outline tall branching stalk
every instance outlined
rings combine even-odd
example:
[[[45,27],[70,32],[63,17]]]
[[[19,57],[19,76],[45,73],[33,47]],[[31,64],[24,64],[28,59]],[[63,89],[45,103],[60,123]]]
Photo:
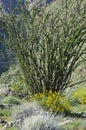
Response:
[[[4,17],[6,21],[5,26],[6,24],[6,28],[9,38],[9,44],[10,46],[14,51],[16,55],[19,59],[21,67],[24,73],[25,80],[29,87],[29,89],[32,93],[33,94],[45,90],[50,91],[48,90],[56,91],[59,93],[63,93],[65,89],[68,85],[70,82],[70,80],[72,73],[80,63],[81,62],[81,58],[80,57],[86,53],[86,13],[84,9],[85,4],[85,0],[73,0],[68,0],[62,1],[56,0],[56,2],[54,2],[49,5],[44,7],[40,7],[39,5],[35,5],[31,8],[30,6],[29,10],[27,5],[25,11],[25,7],[21,6],[21,9],[20,14],[15,16],[13,12],[9,15]]]

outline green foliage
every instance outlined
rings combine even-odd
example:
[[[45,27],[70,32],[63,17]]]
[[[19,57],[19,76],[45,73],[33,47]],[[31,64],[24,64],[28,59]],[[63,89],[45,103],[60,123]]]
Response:
[[[80,0],[76,1],[68,0],[62,1],[56,0],[56,2],[51,4],[47,7],[42,7],[44,8],[39,7],[37,4],[32,7],[28,6],[30,5],[25,5],[27,11],[25,11],[25,8],[21,6],[21,8],[20,15],[15,16],[13,10],[10,15],[6,16],[4,14],[4,20],[7,31],[9,38],[9,46],[12,48],[16,55],[19,59],[20,64],[23,71],[25,80],[30,90],[32,94],[38,93],[43,91],[44,90],[51,91],[49,90],[56,91],[62,93],[64,92],[65,88],[68,88],[67,87],[70,82],[70,80],[72,73],[80,63],[82,59],[79,58],[86,52],[86,29],[85,8],[85,0]],[[55,5],[54,7],[53,9],[53,5]]]
[[[42,106],[44,108],[48,110],[53,113],[61,113],[68,112],[72,110],[72,107],[68,101],[65,97],[61,95],[56,92],[48,91],[50,92],[45,91],[42,93],[35,94],[33,98],[31,99],[33,100],[37,100]]]
[[[4,110],[0,109],[0,116],[11,116],[12,112],[12,110],[10,109],[2,109]]]
[[[18,64],[13,64],[15,65],[11,65],[8,71],[4,72],[1,76],[0,79],[0,83],[3,84],[9,84],[9,86],[11,90],[16,92],[16,96],[19,92],[20,93],[26,94],[28,92],[28,88],[26,84],[25,83],[24,77],[22,73],[22,71],[19,66]]]
[[[20,105],[21,103],[21,99],[20,101],[17,97],[11,96],[7,96],[9,97],[5,97],[3,100],[3,102],[9,105],[11,104],[12,106],[12,104],[15,105]]]
[[[11,84],[12,81],[12,84],[14,80],[14,83],[16,79],[17,81],[17,76],[21,75],[20,74],[20,71],[19,66],[14,64],[15,65],[11,65],[8,71],[2,73],[2,75],[0,77],[0,83],[3,84]]]
[[[12,78],[12,79],[10,83],[10,89],[13,91],[15,91],[16,95],[20,93],[23,94],[23,95],[28,93],[27,90],[28,92],[27,88],[28,89],[27,85],[25,83],[23,76],[19,74],[19,75],[16,76]]]
[[[86,104],[86,87],[79,87],[81,88],[77,88],[73,94],[72,97],[74,102],[82,104]]]
[[[76,121],[76,118],[74,122],[73,120],[73,122],[68,124],[64,126],[63,130],[85,130],[86,128],[86,121],[82,119],[77,119]]]
[[[80,121],[76,121],[70,124],[65,126],[63,130],[79,130],[80,125]]]
[[[18,128],[14,127],[9,127],[11,128],[7,128],[7,130],[18,130]]]

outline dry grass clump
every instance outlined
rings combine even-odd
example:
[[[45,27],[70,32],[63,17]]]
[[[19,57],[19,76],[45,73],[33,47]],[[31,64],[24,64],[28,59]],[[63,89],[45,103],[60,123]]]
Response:
[[[44,116],[44,115],[37,114],[39,115],[34,115],[30,117],[25,119],[23,124],[21,128],[21,130],[25,130],[23,129],[28,130],[61,130],[61,129],[58,123],[56,118],[52,116],[48,115]]]
[[[59,130],[61,129],[59,124],[61,119],[61,117],[52,115],[48,112],[47,111],[43,111],[43,109],[37,104],[39,103],[33,102],[29,103],[28,103],[21,105],[15,109],[14,108],[13,117],[14,119],[18,120],[20,119],[21,121],[19,125],[18,123],[18,129],[21,130]]]

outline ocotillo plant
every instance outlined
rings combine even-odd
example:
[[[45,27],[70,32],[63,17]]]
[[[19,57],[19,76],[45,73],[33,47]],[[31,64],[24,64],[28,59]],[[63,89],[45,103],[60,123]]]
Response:
[[[33,93],[32,94],[36,93],[41,92],[44,90],[50,91],[48,90],[56,91],[59,93],[63,93],[65,89],[68,85],[69,84],[72,73],[80,63],[81,61],[81,56],[85,54],[86,50],[86,29],[85,0],[74,0],[76,1],[70,0],[64,0],[66,1],[60,0],[61,1],[57,0],[56,1],[47,6],[41,7],[40,7],[39,3],[33,4],[33,6],[27,4],[23,8],[22,4],[21,7],[20,14],[15,16],[14,13],[14,9],[10,15],[5,15],[4,18],[5,23],[8,36],[9,42],[8,42],[10,46],[14,51],[19,60],[22,69],[24,73],[25,80],[29,87],[28,92],[29,90]]]

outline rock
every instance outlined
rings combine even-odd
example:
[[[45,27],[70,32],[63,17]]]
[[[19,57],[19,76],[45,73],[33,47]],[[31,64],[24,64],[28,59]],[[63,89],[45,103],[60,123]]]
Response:
[[[81,115],[86,118],[86,113],[85,113],[83,114]]]
[[[11,88],[5,87],[7,88],[2,87],[1,89],[0,87],[0,96],[4,95],[5,96],[9,95],[11,90],[9,89]]]
[[[2,129],[3,130],[7,130],[7,128],[14,126],[15,126],[21,123],[21,120],[17,120],[9,122],[7,124],[7,121]]]
[[[3,111],[3,109],[7,109],[7,106],[4,104],[0,104],[0,107]]]
[[[3,88],[7,87],[10,87],[10,84],[1,84],[0,87],[2,88],[5,87]]]
[[[67,123],[72,123],[74,121],[70,119],[68,120],[67,120],[63,122],[62,122],[59,124],[60,126],[65,125],[69,124]]]
[[[7,122],[1,119],[0,122],[2,124],[6,124]]]
[[[7,105],[9,104],[0,104],[0,108],[3,110],[4,109],[8,109],[12,107],[12,105],[11,104]]]

